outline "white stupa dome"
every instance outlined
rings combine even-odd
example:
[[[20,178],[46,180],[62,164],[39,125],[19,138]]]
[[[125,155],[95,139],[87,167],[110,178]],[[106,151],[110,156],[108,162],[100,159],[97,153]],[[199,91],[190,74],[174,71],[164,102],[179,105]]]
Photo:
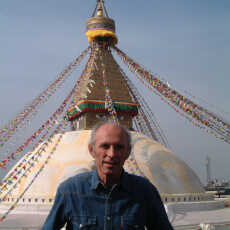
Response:
[[[149,138],[136,132],[132,132],[132,145],[133,147],[131,155],[124,167],[127,172],[133,173],[139,175],[144,174],[157,188],[161,195],[180,194],[185,194],[204,193],[203,187],[199,179],[190,167],[175,154],[171,151]],[[56,150],[37,178],[33,182],[25,194],[25,197],[54,197],[58,186],[61,182],[74,175],[80,172],[91,170],[94,168],[94,161],[88,151],[88,143],[91,131],[89,130],[83,130],[81,131],[67,132],[63,137]],[[59,135],[56,135],[53,142],[41,156],[38,163],[32,168],[30,170],[27,177],[22,179],[18,187],[12,191],[12,197],[19,197],[31,182],[48,157],[50,152],[58,139]],[[35,150],[31,156],[31,157],[35,154]],[[8,175],[15,169],[13,168]],[[25,159],[23,158],[21,162]]]

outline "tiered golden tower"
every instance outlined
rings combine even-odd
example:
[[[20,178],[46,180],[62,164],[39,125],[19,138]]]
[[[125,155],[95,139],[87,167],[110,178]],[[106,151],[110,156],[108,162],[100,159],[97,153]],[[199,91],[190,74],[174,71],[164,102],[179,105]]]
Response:
[[[129,129],[132,129],[132,117],[138,114],[137,104],[133,103],[132,99],[126,85],[126,83],[122,75],[119,70],[119,66],[114,59],[111,53],[110,46],[117,44],[118,40],[115,31],[115,24],[114,20],[109,18],[104,5],[104,1],[98,0],[93,14],[86,24],[86,34],[90,43],[95,42],[98,46],[101,57],[102,57],[106,80],[117,116],[118,120]],[[105,87],[103,81],[103,73],[101,69],[101,59],[97,57],[96,64],[96,69],[91,66],[88,71],[86,79],[83,86],[84,90],[84,95],[81,95],[81,98],[86,98],[81,100],[72,108],[68,110],[68,115],[71,122],[71,130],[91,129],[97,121],[110,116],[110,112],[107,108],[105,97]],[[94,18],[94,16],[97,9],[97,14]]]

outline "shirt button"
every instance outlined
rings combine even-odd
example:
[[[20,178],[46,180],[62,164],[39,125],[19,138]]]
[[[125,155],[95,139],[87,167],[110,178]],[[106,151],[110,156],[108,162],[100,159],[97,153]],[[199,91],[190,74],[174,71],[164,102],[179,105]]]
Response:
[[[135,228],[138,228],[138,225],[135,225]]]
[[[107,220],[110,220],[110,217],[108,215]]]
[[[82,227],[82,224],[78,225],[81,227]]]

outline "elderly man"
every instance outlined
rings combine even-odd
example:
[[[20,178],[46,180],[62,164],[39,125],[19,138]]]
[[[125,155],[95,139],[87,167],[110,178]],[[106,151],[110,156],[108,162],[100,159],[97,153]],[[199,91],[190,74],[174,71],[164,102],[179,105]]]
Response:
[[[129,156],[131,151],[131,137],[128,131],[121,125],[110,120],[106,121],[100,122],[92,129],[91,138],[88,148],[91,155],[96,160],[96,168],[91,172],[82,173],[68,179],[59,186],[53,207],[42,229],[44,230],[59,229],[67,223],[66,229],[107,229],[122,230],[132,229],[170,230],[173,229],[169,221],[159,194],[156,189],[147,179],[126,173],[123,168],[124,163]]]

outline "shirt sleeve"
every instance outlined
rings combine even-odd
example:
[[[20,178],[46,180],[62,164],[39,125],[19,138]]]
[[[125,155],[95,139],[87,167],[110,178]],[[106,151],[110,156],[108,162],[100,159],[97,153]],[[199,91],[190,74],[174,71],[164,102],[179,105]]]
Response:
[[[42,228],[42,230],[57,230],[62,228],[65,224],[67,220],[65,214],[65,209],[64,196],[63,196],[61,191],[61,187],[59,186],[52,209],[51,210]]]
[[[152,194],[150,194],[152,202],[152,206],[150,212],[150,214],[147,221],[147,228],[148,230],[152,229],[159,230],[165,229],[163,230],[173,230],[173,228],[168,218],[167,214],[165,210],[164,205],[159,194],[157,190],[153,185],[151,190],[150,190]]]

